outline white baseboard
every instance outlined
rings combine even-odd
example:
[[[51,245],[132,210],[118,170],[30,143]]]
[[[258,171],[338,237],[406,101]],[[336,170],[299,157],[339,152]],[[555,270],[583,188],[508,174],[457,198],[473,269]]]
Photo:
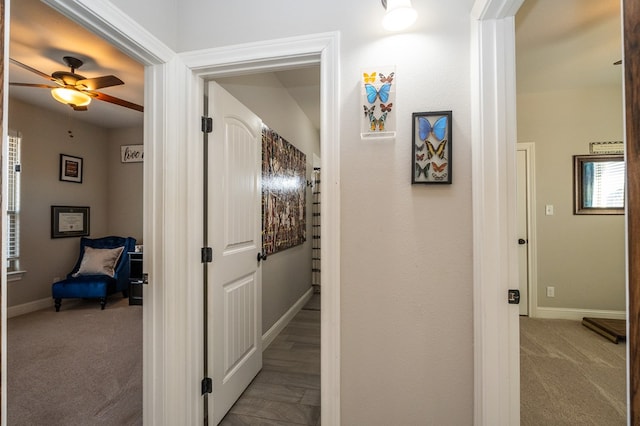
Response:
[[[313,287],[311,287],[279,320],[262,336],[262,350],[264,351],[273,341],[277,336],[288,324],[293,318],[304,306],[311,298],[313,294]]]
[[[584,317],[619,319],[626,320],[626,311],[598,310],[579,309],[565,308],[537,307],[535,314],[531,317],[549,319],[559,319],[580,320]]]
[[[52,309],[54,306],[54,300],[50,297],[38,300],[19,305],[12,306],[7,308],[7,318],[10,318],[44,309],[51,307]]]

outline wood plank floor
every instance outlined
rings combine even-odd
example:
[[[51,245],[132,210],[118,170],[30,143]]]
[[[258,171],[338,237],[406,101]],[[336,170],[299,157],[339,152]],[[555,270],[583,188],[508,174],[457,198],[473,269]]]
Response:
[[[219,425],[228,426],[239,426],[246,425],[259,426],[320,425],[320,325],[319,294],[314,294],[313,298],[291,321],[263,353],[263,368]]]

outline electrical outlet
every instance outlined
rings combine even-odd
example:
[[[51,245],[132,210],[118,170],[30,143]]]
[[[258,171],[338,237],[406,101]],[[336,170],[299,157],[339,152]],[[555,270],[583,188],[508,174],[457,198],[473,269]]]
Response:
[[[548,286],[547,289],[547,297],[555,297],[555,287],[551,286]]]

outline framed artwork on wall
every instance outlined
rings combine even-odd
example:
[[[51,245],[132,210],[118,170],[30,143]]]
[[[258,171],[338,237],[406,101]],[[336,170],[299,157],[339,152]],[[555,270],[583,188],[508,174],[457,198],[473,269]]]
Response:
[[[438,112],[420,112],[412,114],[412,152],[411,165],[412,174],[411,184],[452,184],[452,111],[440,111]]]
[[[64,181],[78,183],[82,183],[83,169],[83,159],[79,157],[72,156],[64,154],[60,154],[60,171],[59,180]]]
[[[90,207],[62,206],[51,206],[51,238],[80,237],[89,235],[90,231]]]
[[[362,77],[360,85],[361,91],[361,139],[367,139],[374,138],[382,139],[395,138],[396,132],[395,96],[396,78],[395,67],[391,66],[385,67],[373,67],[362,72]]]
[[[263,223],[263,254],[268,255],[302,244],[306,241],[306,155],[271,129],[265,126],[262,132],[262,201]]]

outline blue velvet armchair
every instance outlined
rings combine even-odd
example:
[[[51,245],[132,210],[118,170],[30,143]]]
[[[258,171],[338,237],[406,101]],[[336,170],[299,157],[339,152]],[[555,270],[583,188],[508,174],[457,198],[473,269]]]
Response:
[[[113,293],[122,292],[124,297],[128,297],[129,274],[130,276],[128,253],[134,251],[136,240],[130,237],[109,236],[103,238],[93,239],[82,237],[80,241],[80,250],[79,257],[73,269],[64,280],[52,284],[52,296],[55,302],[55,308],[57,312],[60,310],[62,298],[96,298],[100,300],[101,310],[105,308],[107,296]],[[109,264],[106,269],[102,269],[104,263]],[[100,262],[100,268],[94,267]],[[123,251],[118,251],[121,246]]]

